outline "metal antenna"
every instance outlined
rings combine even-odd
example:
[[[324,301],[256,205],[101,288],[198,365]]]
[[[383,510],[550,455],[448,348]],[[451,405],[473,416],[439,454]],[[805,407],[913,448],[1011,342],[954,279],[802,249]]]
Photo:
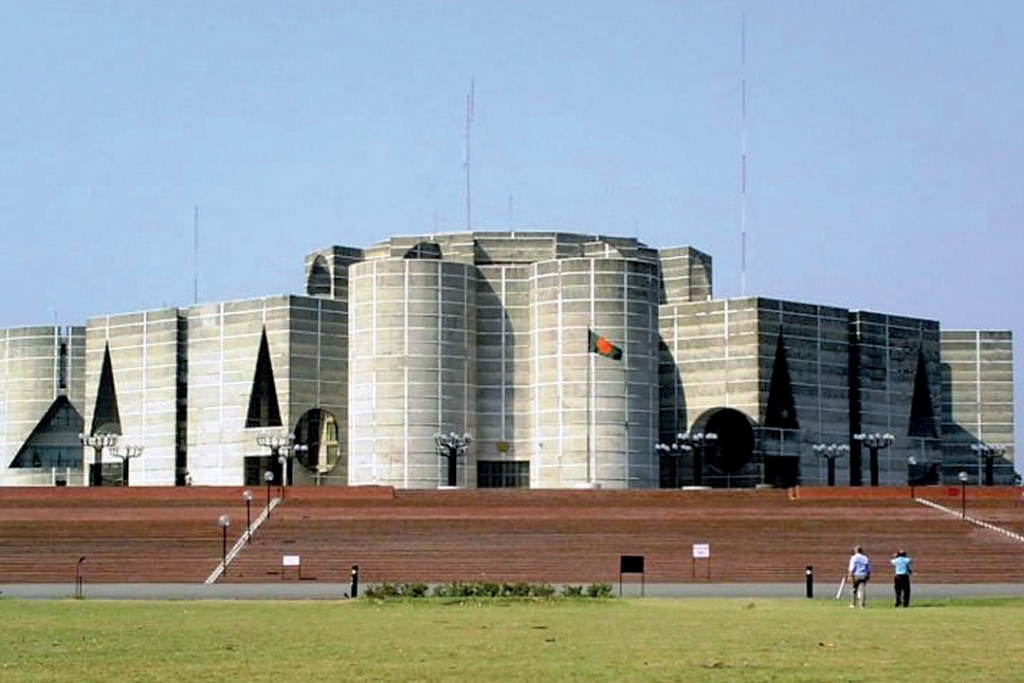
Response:
[[[740,218],[741,226],[741,297],[745,295],[746,273],[746,185],[747,165],[746,142],[746,113],[745,38],[746,31],[745,26],[745,14],[743,14],[741,29],[741,214]]]
[[[474,81],[471,76],[470,90],[466,100],[465,140],[466,140],[464,165],[466,177],[466,227],[467,231],[472,231],[471,188],[471,127],[474,115]]]
[[[198,304],[198,233],[199,211],[198,206],[194,206],[194,275],[193,288],[194,304]]]

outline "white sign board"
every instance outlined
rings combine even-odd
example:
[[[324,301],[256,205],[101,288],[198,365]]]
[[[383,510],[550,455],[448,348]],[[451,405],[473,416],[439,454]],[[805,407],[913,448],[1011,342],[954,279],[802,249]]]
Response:
[[[693,544],[692,557],[695,559],[705,559],[710,558],[710,544],[698,543]]]
[[[282,565],[285,567],[296,567],[300,566],[300,555],[284,555],[282,558]]]

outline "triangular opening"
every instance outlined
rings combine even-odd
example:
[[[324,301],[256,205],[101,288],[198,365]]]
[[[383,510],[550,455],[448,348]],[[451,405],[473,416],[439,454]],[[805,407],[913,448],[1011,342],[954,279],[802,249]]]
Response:
[[[250,397],[245,427],[251,428],[278,427],[282,425],[281,417],[266,331],[264,327],[261,339]]]
[[[923,351],[919,351],[917,366],[915,374],[914,387],[909,425],[908,436],[926,438],[937,438],[937,433],[930,390]]]
[[[782,333],[780,332],[777,341],[774,363],[771,375],[765,413],[764,427],[780,429],[799,429],[791,378],[784,346]]]
[[[106,344],[92,423],[91,434],[111,434],[122,435],[122,429],[119,414],[118,403],[112,367],[109,344]]]
[[[80,468],[82,464],[82,444],[78,437],[84,426],[84,419],[66,396],[58,396],[33,430],[11,463],[10,468]]]

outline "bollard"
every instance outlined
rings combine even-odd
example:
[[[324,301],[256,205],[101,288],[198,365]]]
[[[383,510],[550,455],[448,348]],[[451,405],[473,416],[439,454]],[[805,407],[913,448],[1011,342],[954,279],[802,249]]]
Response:
[[[358,598],[358,593],[359,571],[358,565],[353,565],[350,574],[350,594],[351,598]]]
[[[806,598],[813,598],[813,565],[807,565],[805,569],[806,589]]]

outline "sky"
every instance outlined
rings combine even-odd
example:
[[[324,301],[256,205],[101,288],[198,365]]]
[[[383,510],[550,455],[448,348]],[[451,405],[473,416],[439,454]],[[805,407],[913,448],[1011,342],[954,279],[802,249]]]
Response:
[[[937,319],[944,329],[1009,329],[1016,335],[1015,365],[1024,369],[1024,309],[1015,298],[1024,289],[1020,121],[1024,120],[1024,3],[1007,0],[620,0],[571,0],[97,1],[0,1],[0,292],[0,327],[83,324],[93,316],[303,291],[304,255],[330,245],[366,247],[392,236],[463,230],[555,230],[636,237],[654,247],[690,245],[713,255],[716,297],[752,295]],[[471,212],[467,212],[466,137],[469,93],[474,110],[470,127]],[[1017,440],[1024,428],[1024,394],[1015,382]]]

